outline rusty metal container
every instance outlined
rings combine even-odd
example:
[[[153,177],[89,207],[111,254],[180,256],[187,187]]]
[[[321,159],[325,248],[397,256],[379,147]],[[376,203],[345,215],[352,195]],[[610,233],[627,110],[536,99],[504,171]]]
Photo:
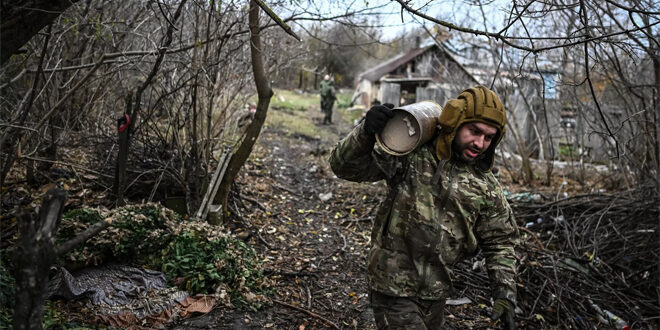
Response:
[[[378,144],[383,150],[392,155],[401,156],[408,154],[433,137],[436,131],[437,119],[440,115],[442,110],[441,106],[434,102],[429,101],[420,102],[394,108],[394,116],[389,120],[381,133],[376,135],[376,139]]]

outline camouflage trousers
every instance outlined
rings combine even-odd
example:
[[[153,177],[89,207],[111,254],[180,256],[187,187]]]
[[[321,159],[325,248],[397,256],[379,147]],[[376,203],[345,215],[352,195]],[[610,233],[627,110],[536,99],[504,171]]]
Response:
[[[372,290],[370,294],[371,305],[374,313],[377,329],[382,330],[395,330],[404,329],[419,330],[442,329],[444,322],[444,311],[445,299],[437,300],[424,300],[414,297],[395,297],[382,294]]]

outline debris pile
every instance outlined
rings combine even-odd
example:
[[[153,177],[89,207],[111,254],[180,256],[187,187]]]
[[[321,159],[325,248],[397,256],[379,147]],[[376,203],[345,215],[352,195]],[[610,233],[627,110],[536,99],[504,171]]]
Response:
[[[658,265],[660,246],[658,238],[658,207],[660,201],[654,186],[646,184],[634,190],[610,194],[583,194],[547,202],[532,199],[511,201],[521,230],[521,246],[519,250],[518,307],[517,312],[520,325],[532,328],[545,328],[549,326],[564,328],[600,328],[608,326],[620,329],[627,327],[636,328],[652,328],[660,314],[660,307],[657,303],[659,271]],[[489,286],[486,273],[475,274],[465,270],[470,264],[463,264],[457,271],[457,281],[464,290],[463,294],[475,300],[484,301],[483,292]]]
[[[65,299],[67,303],[55,302],[68,313],[67,322],[81,322],[124,327],[135,324],[162,325],[178,318],[208,312],[217,303],[227,307],[240,306],[255,310],[264,306],[269,283],[263,275],[262,264],[254,249],[224,229],[196,219],[184,219],[172,211],[157,204],[149,203],[126,206],[110,210],[102,208],[75,209],[65,213],[61,220],[57,234],[58,248],[82,236],[99,223],[107,224],[102,231],[87,239],[85,243],[60,255],[61,266],[51,268],[48,297]],[[12,260],[4,255],[0,264],[0,301],[14,301],[13,288],[4,284],[13,284],[13,279],[5,269],[5,263]],[[3,308],[0,312],[0,325],[11,324],[11,311]]]

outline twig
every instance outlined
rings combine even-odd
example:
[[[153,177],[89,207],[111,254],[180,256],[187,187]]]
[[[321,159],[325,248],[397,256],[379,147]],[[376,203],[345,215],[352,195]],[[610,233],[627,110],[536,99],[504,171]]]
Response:
[[[296,196],[300,196],[300,194],[299,193],[295,191],[290,188],[285,187],[277,184],[273,184],[273,187],[278,188],[278,189],[286,191]]]
[[[242,199],[249,201],[258,206],[261,210],[266,211],[267,211],[267,208],[260,202],[255,199],[252,198],[239,193],[239,197]]]
[[[341,237],[343,241],[343,246],[339,249],[344,252],[347,245],[347,242],[345,236],[341,234],[338,228],[336,230],[337,234]]]
[[[274,250],[276,249],[262,237],[259,231],[259,230],[254,231],[256,232],[257,236],[264,245],[266,245],[269,249]]]
[[[589,68],[589,52],[588,43],[586,40],[584,43],[584,49],[585,71],[586,78],[592,98],[597,109],[602,122],[606,128],[608,136],[614,140],[616,152],[616,158],[620,158],[619,151],[619,145],[618,141],[616,137],[612,132],[607,121],[604,116],[596,95],[594,89]],[[586,9],[585,5],[583,0],[581,0],[580,3],[582,22],[586,30],[588,25]]]
[[[366,218],[352,219],[354,220],[347,219],[349,220],[344,220],[340,225],[342,226],[348,223],[350,224],[355,223],[370,221],[372,221],[372,218],[370,217],[364,217]]]
[[[337,229],[337,233],[343,240],[343,246],[340,248],[335,249],[333,252],[326,256],[319,259],[319,268],[321,264],[321,263],[341,251],[344,252],[347,244],[345,237],[339,232],[339,229]]]
[[[317,278],[320,276],[317,273],[309,271],[286,271],[275,269],[268,268],[264,268],[264,270],[263,270],[265,274],[274,274],[286,276],[311,276]]]
[[[312,305],[311,307],[312,301],[312,297],[311,292],[309,286],[306,285],[305,288],[306,288],[307,296],[307,308],[310,309],[311,309]]]
[[[298,41],[302,41],[302,40],[299,36],[295,34],[291,28],[279,18],[279,16],[272,11],[263,1],[259,0],[254,0],[267,14],[270,17],[287,33],[292,36]]]
[[[108,178],[113,178],[113,176],[100,172],[91,169],[80,165],[65,162],[61,160],[52,160],[36,157],[23,155],[22,158],[32,160],[39,162],[49,163],[56,164],[73,168],[77,168],[87,173],[90,173],[97,176]]]
[[[532,236],[541,249],[541,250],[545,250],[545,248],[544,246],[535,233],[528,229],[524,227],[517,227],[521,230],[524,231]]]
[[[305,309],[277,300],[273,299],[273,302],[277,303],[284,306],[300,311],[306,313],[311,316],[319,319],[327,323],[327,324],[335,329],[340,329],[338,326],[329,320],[315,313]]]

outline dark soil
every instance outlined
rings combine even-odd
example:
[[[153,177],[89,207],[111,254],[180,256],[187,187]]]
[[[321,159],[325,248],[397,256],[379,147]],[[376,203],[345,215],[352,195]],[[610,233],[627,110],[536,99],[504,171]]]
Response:
[[[336,178],[329,167],[327,159],[335,141],[325,141],[320,138],[288,133],[276,128],[264,127],[250,161],[245,165],[235,186],[231,205],[232,219],[229,225],[239,236],[247,237],[248,241],[262,256],[266,273],[273,282],[272,305],[258,311],[227,310],[223,306],[206,315],[180,321],[174,329],[204,328],[259,329],[266,328],[289,329],[320,328],[344,328],[367,329],[374,328],[373,316],[370,310],[365,275],[366,256],[370,239],[371,216],[379,199],[380,184],[356,184]],[[351,127],[335,124],[321,126],[321,112],[308,109],[319,130],[333,130],[343,137]]]

